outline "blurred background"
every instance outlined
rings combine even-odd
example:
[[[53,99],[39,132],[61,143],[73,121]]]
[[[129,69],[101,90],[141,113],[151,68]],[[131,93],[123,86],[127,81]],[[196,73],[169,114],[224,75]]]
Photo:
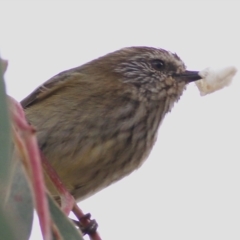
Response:
[[[176,104],[171,113],[167,115],[159,131],[158,140],[150,156],[142,168],[123,180],[79,204],[85,212],[90,212],[99,224],[99,230],[103,240],[138,239],[188,240],[207,239],[240,239],[240,148],[239,144],[240,124],[240,77],[238,73],[231,86],[205,97],[201,97],[194,83],[189,85],[180,101]],[[99,1],[95,0],[83,1],[72,0],[66,1],[34,1],[0,0],[0,50],[2,57],[9,60],[9,67],[5,77],[8,93],[19,101],[47,79],[64,70],[75,67],[109,52],[128,46],[149,46],[163,48],[177,53],[186,64],[189,70],[201,70],[206,67],[218,68],[231,65],[240,67],[240,35],[239,30],[240,18],[238,1],[230,0],[187,1],[177,0],[162,1],[146,0]],[[31,240],[41,240],[37,217],[35,219]]]

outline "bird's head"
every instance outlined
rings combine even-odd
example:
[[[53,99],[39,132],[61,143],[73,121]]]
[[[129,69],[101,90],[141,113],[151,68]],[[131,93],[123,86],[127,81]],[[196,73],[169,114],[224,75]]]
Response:
[[[172,53],[163,49],[159,49],[150,47],[128,47],[108,54],[95,60],[90,63],[95,63],[98,70],[95,72],[101,71],[107,74],[112,74],[117,80],[135,87],[141,98],[146,100],[164,100],[167,96],[174,98],[176,101],[180,97],[187,84],[193,81],[201,79],[197,71],[187,71],[183,61],[179,58],[177,54]]]

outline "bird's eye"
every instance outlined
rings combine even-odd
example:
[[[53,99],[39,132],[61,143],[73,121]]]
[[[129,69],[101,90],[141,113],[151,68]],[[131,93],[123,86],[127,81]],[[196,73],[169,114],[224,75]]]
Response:
[[[160,71],[164,69],[165,65],[163,61],[158,59],[155,59],[151,61],[151,64],[154,69]]]

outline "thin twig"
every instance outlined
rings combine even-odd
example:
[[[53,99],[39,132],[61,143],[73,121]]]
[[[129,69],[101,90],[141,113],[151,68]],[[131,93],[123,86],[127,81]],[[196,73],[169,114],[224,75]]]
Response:
[[[14,131],[13,132],[16,144],[18,148],[21,159],[28,173],[29,177],[32,181],[32,188],[35,194],[34,194],[36,209],[38,213],[40,225],[44,240],[51,240],[52,238],[51,228],[52,224],[49,212],[47,199],[46,194],[46,189],[44,183],[44,179],[42,171],[40,154],[39,151],[34,128],[27,123],[24,112],[19,103],[12,98],[9,97],[10,103],[10,110],[13,122]]]
[[[54,185],[58,191],[60,195],[61,203],[61,208],[64,213],[68,216],[74,206],[75,200],[73,197],[66,188],[60,179],[57,173],[53,167],[50,164],[45,157],[41,153],[42,162],[44,169],[53,183],[54,183]]]
[[[82,211],[78,206],[75,200],[64,185],[59,177],[57,173],[51,165],[47,160],[42,153],[42,161],[44,169],[58,191],[60,195],[61,203],[61,208],[64,213],[68,216],[70,211],[72,210],[75,215],[78,219],[83,227],[87,227],[91,223],[90,219],[85,218],[85,215]],[[93,240],[102,240],[97,232],[94,233],[89,233],[90,239]]]

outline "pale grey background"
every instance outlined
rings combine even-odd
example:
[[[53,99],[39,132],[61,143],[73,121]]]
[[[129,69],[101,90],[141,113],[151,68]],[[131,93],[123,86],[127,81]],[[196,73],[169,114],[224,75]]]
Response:
[[[86,212],[91,212],[100,225],[99,230],[104,240],[137,239],[158,239],[169,240],[182,239],[187,240],[240,239],[240,164],[239,129],[240,115],[240,93],[239,74],[231,86],[209,96],[201,97],[195,85],[191,84],[173,110],[166,118],[159,132],[159,137],[151,155],[142,168],[123,180],[80,204],[81,208]],[[144,45],[164,48],[177,53],[191,70],[201,70],[207,66],[216,67],[232,65],[239,67],[240,59],[239,53],[240,35],[239,30],[240,18],[238,1],[203,1],[87,1],[10,1],[0,1],[0,47],[2,55],[9,60],[9,67],[6,77],[8,93],[19,101],[44,81],[63,70],[80,65],[99,56],[123,47],[135,45]],[[36,219],[31,240],[41,239]]]

